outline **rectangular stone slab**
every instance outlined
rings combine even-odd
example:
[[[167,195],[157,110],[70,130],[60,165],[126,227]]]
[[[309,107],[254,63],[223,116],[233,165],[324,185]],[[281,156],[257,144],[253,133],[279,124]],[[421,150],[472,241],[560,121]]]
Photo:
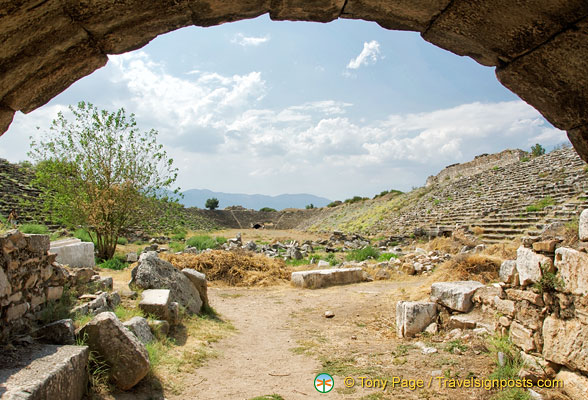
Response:
[[[362,268],[357,267],[355,268],[341,268],[293,272],[291,276],[291,281],[294,286],[314,289],[327,287],[337,285],[341,285],[362,282],[363,280],[363,272]]]
[[[142,299],[139,304],[139,308],[147,314],[152,314],[161,319],[165,320],[169,320],[170,316],[169,306],[170,306],[170,289],[149,289],[142,292]]]
[[[46,399],[77,400],[81,399],[85,392],[88,378],[86,369],[89,353],[88,347],[84,346],[33,345],[19,352],[21,359],[11,364],[10,368],[0,369],[0,393],[3,399],[36,400]],[[12,365],[18,365],[25,366],[19,369],[12,367]]]
[[[70,240],[69,239],[64,241],[54,242],[51,243],[50,252],[58,255],[57,256],[56,261],[62,264],[68,265],[71,267],[87,267],[91,268],[95,266],[94,249],[94,244],[90,242],[85,242]]]

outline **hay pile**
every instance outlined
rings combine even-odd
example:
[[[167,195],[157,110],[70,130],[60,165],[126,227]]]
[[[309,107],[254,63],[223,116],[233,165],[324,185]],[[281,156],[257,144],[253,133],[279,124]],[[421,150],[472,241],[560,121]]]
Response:
[[[231,286],[270,286],[290,280],[291,270],[282,260],[270,258],[264,255],[243,251],[230,251],[215,250],[197,254],[184,254],[178,255],[161,253],[159,256],[179,269],[192,268],[205,274],[208,281],[216,281],[225,283]]]
[[[460,254],[443,263],[436,271],[435,275],[438,281],[446,280],[450,281],[465,280],[475,280],[486,284],[497,280],[501,264],[501,258],[477,254]]]

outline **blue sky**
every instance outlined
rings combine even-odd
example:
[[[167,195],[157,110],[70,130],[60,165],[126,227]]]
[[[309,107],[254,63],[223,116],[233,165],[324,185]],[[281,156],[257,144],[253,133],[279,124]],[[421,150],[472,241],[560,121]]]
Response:
[[[46,130],[57,112],[83,99],[111,111],[121,107],[135,114],[140,128],[159,130],[160,139],[180,170],[178,184],[183,189],[204,188],[216,191],[265,194],[310,193],[341,200],[355,195],[370,196],[388,189],[408,190],[423,185],[426,177],[453,163],[468,161],[478,154],[496,152],[508,148],[529,149],[536,141],[548,148],[567,141],[565,133],[552,127],[540,114],[498,83],[493,70],[428,44],[417,33],[388,31],[371,22],[339,20],[326,24],[299,22],[275,22],[263,17],[207,28],[189,27],[158,37],[142,49],[119,56],[111,56],[108,65],[76,83],[45,106],[27,115],[17,114],[11,127],[0,139],[0,157],[13,161],[25,160],[30,135],[38,135],[36,127]]]

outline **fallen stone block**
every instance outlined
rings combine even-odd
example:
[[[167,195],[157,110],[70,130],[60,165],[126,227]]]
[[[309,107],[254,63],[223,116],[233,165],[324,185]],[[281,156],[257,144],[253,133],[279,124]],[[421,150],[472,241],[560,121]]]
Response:
[[[510,338],[513,344],[517,345],[526,352],[532,351],[536,349],[536,347],[533,335],[534,332],[516,321],[513,321],[510,327]]]
[[[71,267],[89,267],[91,268],[95,266],[94,249],[94,244],[91,242],[83,242],[78,239],[64,239],[66,240],[51,242],[49,252],[57,255],[56,261],[61,264],[69,265]]]
[[[454,282],[437,282],[432,284],[430,300],[443,305],[453,310],[463,312],[469,312],[473,306],[472,298],[476,290],[484,286],[482,283],[475,281],[458,281]]]
[[[437,319],[437,304],[433,302],[398,301],[396,308],[396,318],[397,336],[401,338],[404,337],[411,337],[425,329]]]
[[[522,246],[517,251],[516,267],[519,277],[520,285],[524,286],[538,282],[542,279],[543,271],[553,271],[553,263],[551,259],[543,255],[538,254]]]
[[[118,388],[122,390],[128,390],[137,384],[149,371],[150,364],[147,350],[141,341],[119,321],[115,314],[111,312],[105,312],[100,314],[81,328],[80,336],[85,339],[91,351],[96,351],[108,364],[110,368],[110,375]]]
[[[136,316],[123,323],[124,326],[137,336],[140,341],[145,344],[152,342],[155,338],[152,333],[149,325],[146,319],[140,316]]]
[[[499,277],[500,281],[511,284],[516,285],[518,284],[518,275],[516,267],[516,260],[506,260],[502,262],[499,273]]]
[[[555,266],[559,273],[559,275],[563,281],[563,287],[560,291],[580,295],[584,295],[588,294],[588,254],[580,252],[570,248],[562,247],[557,249],[555,255]]]
[[[26,400],[48,399],[71,400],[80,400],[85,393],[88,379],[86,367],[88,361],[89,351],[87,346],[74,346],[42,345],[34,344],[19,351],[18,360],[14,360],[8,368],[0,369],[0,394],[3,399]]]
[[[504,293],[503,289],[499,286],[491,285],[483,286],[476,290],[471,300],[475,303],[484,304],[488,305],[493,303],[495,297],[504,298]]]
[[[452,315],[449,320],[449,324],[448,328],[451,329],[459,328],[460,329],[472,329],[476,328],[477,320],[471,316],[466,314],[460,315]]]
[[[501,314],[511,317],[513,317],[515,313],[515,305],[514,301],[510,300],[503,300],[501,299],[497,296],[495,296],[492,303],[493,307]]]
[[[44,326],[30,334],[33,338],[42,343],[61,345],[70,345],[75,344],[75,328],[72,319],[63,319]]]
[[[316,270],[293,272],[291,276],[291,281],[294,286],[313,289],[322,288],[331,286],[349,284],[361,282],[364,280],[362,268],[357,267],[355,268],[341,268],[320,270]]]
[[[170,263],[163,260],[159,259],[156,252],[148,252],[141,255],[138,265],[131,272],[132,278],[130,284],[145,289],[170,289],[170,301],[177,302],[191,314],[199,313],[203,304],[198,291],[188,277],[187,277]]]
[[[134,263],[138,261],[138,256],[136,252],[131,252],[126,254],[126,262],[129,263]]]
[[[532,247],[534,251],[538,252],[549,253],[554,253],[555,251],[556,245],[561,242],[558,240],[545,240],[547,241],[542,241],[533,243]]]
[[[582,241],[588,241],[588,209],[584,209],[580,215],[579,220],[579,239]]]
[[[543,297],[539,294],[526,290],[510,289],[506,289],[506,295],[510,300],[519,301],[525,300],[542,308],[544,305]]]
[[[588,347],[585,346],[588,341],[588,327],[576,319],[568,320],[563,320],[550,316],[545,319],[543,326],[543,338],[544,342],[543,349],[543,357],[547,360],[564,365],[570,369],[574,370],[578,370],[584,373],[588,373]]]
[[[588,399],[588,378],[578,373],[569,370],[563,367],[556,376],[555,380],[562,382],[563,386],[563,390],[565,394],[569,396],[571,400],[583,400]]]
[[[139,308],[146,314],[151,314],[161,319],[168,321],[170,320],[170,307],[171,301],[169,289],[149,289],[142,292],[142,299],[139,304]]]
[[[205,274],[202,273],[190,268],[183,268],[182,272],[192,283],[195,287],[200,295],[201,300],[205,306],[209,306],[207,294],[207,282]]]

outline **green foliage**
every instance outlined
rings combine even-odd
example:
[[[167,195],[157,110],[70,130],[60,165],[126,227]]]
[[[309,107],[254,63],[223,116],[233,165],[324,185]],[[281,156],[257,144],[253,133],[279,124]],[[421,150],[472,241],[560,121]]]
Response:
[[[273,208],[269,207],[264,207],[259,210],[259,211],[264,212],[276,212],[277,210]]]
[[[556,204],[553,198],[549,196],[546,197],[526,207],[526,211],[528,212],[532,212],[541,211],[548,206]]]
[[[249,400],[283,400],[285,399],[281,396],[277,394],[274,394],[270,395],[258,396],[251,399]]]
[[[41,312],[39,320],[44,324],[48,324],[55,321],[68,318],[70,317],[70,311],[76,303],[77,298],[76,294],[69,287],[65,287],[60,299],[56,300],[52,300],[46,303],[44,308]]]
[[[315,207],[312,203],[308,205],[306,205],[306,209],[314,209]]]
[[[531,147],[531,154],[533,157],[537,157],[545,154],[545,152],[546,152],[544,147],[537,143],[537,144]]]
[[[18,229],[23,233],[30,234],[47,234],[49,233],[49,229],[44,225],[38,224],[22,224],[24,225],[20,225]]]
[[[340,202],[342,201],[337,200],[335,201],[334,201],[328,204],[327,207],[334,208],[332,207],[336,207],[344,203]]]
[[[464,352],[467,350],[467,346],[462,343],[460,339],[456,339],[447,343],[446,347],[445,348],[447,352],[453,353],[456,349],[462,352]]]
[[[379,251],[371,246],[364,247],[366,248],[356,250],[352,250],[346,257],[347,261],[356,261],[360,262],[369,259],[377,259],[380,255]]]
[[[351,204],[367,200],[369,199],[367,197],[355,196],[352,198],[346,199],[344,202],[344,203],[349,204]]]
[[[499,170],[499,166],[496,166],[492,167],[492,170],[497,171]]]
[[[145,220],[144,215],[156,210],[163,189],[171,186],[177,177],[177,169],[172,166],[173,160],[168,158],[166,153],[156,139],[157,131],[142,132],[138,129],[133,113],[128,118],[123,108],[113,112],[101,110],[89,103],[81,102],[69,108],[75,119],[71,122],[60,112],[40,141],[32,141],[29,155],[36,163],[35,167],[36,175],[35,183],[43,190],[41,198],[46,210],[57,216],[64,223],[71,226],[82,226],[88,231],[96,246],[98,257],[108,259],[113,257],[120,232],[129,227],[139,225]]]
[[[433,202],[434,205],[437,205],[441,203],[441,200],[439,199],[434,199]]]
[[[531,400],[532,398],[530,394],[524,389],[520,388],[512,388],[499,392],[492,396],[491,400]]]
[[[125,261],[125,259],[121,256],[116,256],[114,257],[97,264],[98,267],[108,269],[117,270],[121,270],[125,269],[128,265]]]
[[[73,235],[74,237],[79,239],[84,242],[93,242],[93,241],[89,233],[84,229],[82,229],[80,228],[75,231]]]
[[[146,316],[142,311],[141,309],[137,308],[126,308],[122,305],[118,305],[115,309],[114,312],[118,319],[122,322],[124,322],[136,316],[142,317],[146,317]]]
[[[186,246],[184,243],[176,242],[177,241],[173,241],[169,243],[169,248],[174,252],[180,252],[184,250]]]
[[[526,162],[530,161],[530,158],[526,156],[522,157],[520,161],[522,162]]]
[[[398,258],[398,255],[397,255],[393,253],[382,253],[377,257],[377,261],[381,262],[390,260],[393,258]]]
[[[547,270],[548,269],[542,266],[542,276],[540,280],[533,285],[539,292],[541,295],[545,292],[554,292],[559,289],[563,288],[564,284],[563,280],[555,273]]]
[[[210,210],[214,210],[219,207],[219,200],[216,198],[210,198],[206,200],[205,204],[205,208],[209,209]]]
[[[128,244],[128,239],[124,237],[119,237],[117,240],[117,244],[121,245],[125,245]]]
[[[329,253],[325,256],[324,260],[328,262],[332,266],[334,266],[338,264],[338,262],[334,253]]]
[[[177,227],[172,233],[171,235],[171,239],[178,241],[185,240],[187,234],[187,230],[185,228],[181,227]]]
[[[197,236],[193,236],[186,241],[186,245],[188,246],[197,248],[198,250],[213,249],[219,248],[221,244],[226,243],[227,239],[223,237],[218,237],[214,238],[210,236],[206,235],[201,235]]]

